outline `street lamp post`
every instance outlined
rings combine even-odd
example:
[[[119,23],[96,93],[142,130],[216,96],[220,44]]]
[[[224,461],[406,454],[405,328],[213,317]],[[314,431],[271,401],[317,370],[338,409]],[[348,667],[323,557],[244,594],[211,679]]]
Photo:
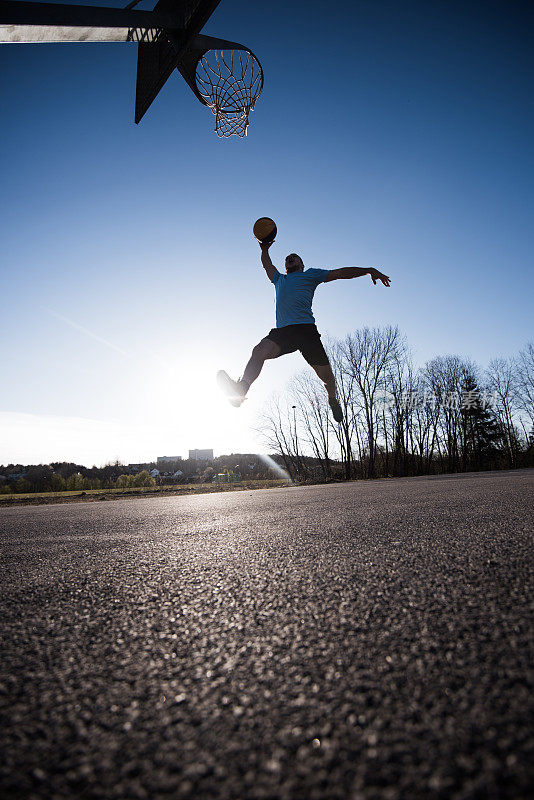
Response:
[[[298,442],[296,422],[296,411],[297,405],[292,405],[293,412],[294,434],[295,454],[296,458],[297,468],[302,474],[304,474],[303,465],[300,456],[298,448]]]

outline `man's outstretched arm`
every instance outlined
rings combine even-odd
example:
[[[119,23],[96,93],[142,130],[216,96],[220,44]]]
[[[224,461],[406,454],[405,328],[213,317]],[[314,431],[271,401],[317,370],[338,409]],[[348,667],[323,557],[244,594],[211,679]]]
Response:
[[[271,282],[273,281],[273,277],[278,273],[278,271],[272,262],[268,251],[270,246],[271,246],[272,242],[267,243],[260,243],[261,255],[261,261],[262,265],[266,272],[268,277]]]
[[[341,279],[349,279],[359,277],[369,274],[374,284],[379,280],[388,288],[390,285],[390,278],[375,268],[345,267],[329,271],[329,274],[325,281],[326,282]]]

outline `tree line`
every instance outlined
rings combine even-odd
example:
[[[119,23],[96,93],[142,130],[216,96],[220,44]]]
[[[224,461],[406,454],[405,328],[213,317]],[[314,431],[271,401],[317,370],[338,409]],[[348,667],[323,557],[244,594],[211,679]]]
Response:
[[[95,466],[89,467],[71,462],[52,462],[48,464],[28,465],[14,464],[0,465],[0,494],[44,492],[78,491],[135,488],[163,485],[172,485],[184,483],[210,482],[221,472],[249,479],[265,479],[273,477],[269,468],[255,454],[231,454],[217,457],[211,461],[202,461],[194,459],[186,459],[165,463],[165,469],[171,471],[154,477],[150,473],[156,468],[163,469],[162,465],[152,462],[125,465],[118,460],[100,467]],[[178,471],[182,474],[178,476],[171,474]]]
[[[278,454],[291,477],[300,480],[319,477],[323,480],[386,477],[478,470],[514,468],[534,465],[534,345],[530,343],[514,358],[493,358],[486,369],[459,355],[437,356],[417,369],[405,336],[394,326],[359,329],[342,340],[332,340],[326,347],[335,376],[345,420],[339,425],[332,420],[325,391],[311,371],[307,370],[294,377],[285,394],[273,396],[261,413],[257,428],[269,448]],[[313,457],[319,467],[310,468],[309,456]]]

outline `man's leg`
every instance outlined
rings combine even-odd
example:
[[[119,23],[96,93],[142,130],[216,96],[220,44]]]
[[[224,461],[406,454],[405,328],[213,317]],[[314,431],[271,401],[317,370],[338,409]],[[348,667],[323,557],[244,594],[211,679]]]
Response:
[[[328,395],[329,402],[335,422],[341,423],[343,420],[343,412],[337,397],[337,389],[334,375],[329,363],[325,364],[311,365],[314,370],[324,385]]]
[[[327,364],[315,365],[311,365],[314,370],[324,385],[329,398],[337,398],[337,389],[333,372],[329,363]]]
[[[282,351],[281,347],[275,342],[266,337],[255,346],[250,359],[246,366],[243,376],[239,381],[233,381],[223,369],[217,373],[217,380],[220,386],[227,396],[232,406],[239,407],[245,399],[248,390],[250,386],[260,373],[265,360],[278,357]]]
[[[254,348],[251,356],[245,368],[242,378],[238,382],[244,390],[243,396],[246,394],[251,385],[258,377],[264,364],[265,360],[277,358],[281,353],[281,347],[273,341],[266,337],[257,344]]]

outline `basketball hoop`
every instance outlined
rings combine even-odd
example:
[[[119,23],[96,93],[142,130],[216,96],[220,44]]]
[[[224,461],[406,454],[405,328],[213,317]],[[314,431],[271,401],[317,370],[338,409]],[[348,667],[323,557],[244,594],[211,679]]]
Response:
[[[246,136],[251,111],[262,90],[264,78],[261,64],[248,47],[235,42],[204,35],[200,32],[221,0],[158,0],[152,12],[135,10],[142,0],[122,0],[128,3],[124,9],[51,2],[36,2],[24,0],[0,0],[0,43],[31,42],[137,42],[138,46],[135,122],[139,123],[175,68],[179,71],[199,101],[210,108],[216,117],[215,129],[219,137]]]
[[[211,49],[204,53],[197,63],[195,76],[197,91],[206,105],[210,107],[216,118],[215,129],[219,137],[228,137],[232,135],[245,136],[247,131],[249,113],[253,109],[263,87],[263,71],[261,65],[252,52],[245,48],[226,50]]]

